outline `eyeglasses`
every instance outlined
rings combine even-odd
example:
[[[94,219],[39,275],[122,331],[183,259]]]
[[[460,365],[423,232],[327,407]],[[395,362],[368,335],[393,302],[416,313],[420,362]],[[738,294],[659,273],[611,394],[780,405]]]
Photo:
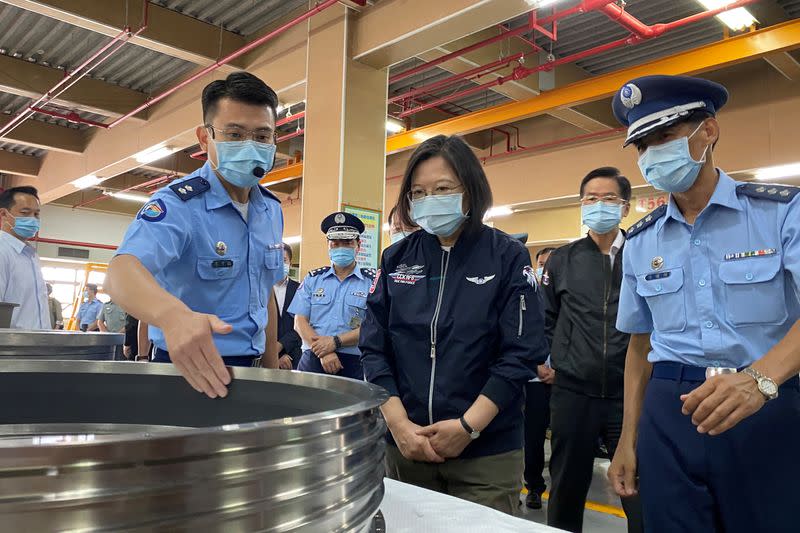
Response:
[[[625,203],[628,201],[615,194],[607,194],[602,196],[589,194],[581,198],[580,202],[585,205],[590,205],[594,204],[598,202],[619,204],[621,203]]]
[[[213,133],[219,134],[220,140],[231,142],[242,141],[250,139],[258,143],[269,144],[273,144],[274,138],[274,133],[270,130],[259,129],[255,130],[248,130],[236,127],[221,129],[208,124],[204,126],[211,129]],[[213,134],[211,138],[215,138]]]
[[[452,194],[456,191],[464,188],[460,185],[454,186],[443,186],[445,185],[435,187],[431,193],[421,188],[414,188],[406,194],[410,201],[420,200],[428,196],[440,196]]]

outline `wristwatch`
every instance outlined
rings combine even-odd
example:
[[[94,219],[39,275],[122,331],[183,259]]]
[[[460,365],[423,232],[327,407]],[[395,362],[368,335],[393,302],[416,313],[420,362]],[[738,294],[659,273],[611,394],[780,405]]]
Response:
[[[749,367],[742,370],[743,373],[753,378],[757,383],[758,389],[767,401],[775,399],[778,397],[778,387],[774,380],[771,379],[751,367]]]
[[[333,338],[335,345],[336,350],[338,350],[342,348],[342,342],[338,335],[334,336],[333,337]]]
[[[471,440],[475,440],[480,436],[480,432],[472,428],[466,421],[462,415],[459,420],[462,426],[469,435]]]

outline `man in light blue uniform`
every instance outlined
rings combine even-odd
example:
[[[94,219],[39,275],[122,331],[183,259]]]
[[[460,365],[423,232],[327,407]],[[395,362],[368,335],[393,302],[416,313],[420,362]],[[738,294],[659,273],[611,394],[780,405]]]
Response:
[[[97,319],[104,304],[97,298],[97,285],[93,284],[87,284],[85,290],[85,300],[79,307],[76,317],[80,331],[98,331]]]
[[[333,374],[363,380],[363,373],[358,346],[360,327],[366,313],[366,300],[375,275],[375,270],[357,267],[356,256],[360,243],[360,235],[364,230],[364,223],[355,216],[344,212],[336,212],[325,218],[320,229],[327,235],[331,265],[310,272],[299,287],[288,311],[295,315],[295,328],[303,340],[303,353],[297,370]]]
[[[763,183],[738,183],[714,166],[713,150],[721,131],[714,115],[728,101],[726,88],[703,79],[650,75],[627,83],[613,100],[615,116],[629,128],[626,144],[634,143],[639,152],[639,166],[646,180],[656,188],[671,193],[669,203],[648,215],[629,230],[623,261],[624,273],[617,328],[632,334],[625,371],[625,414],[623,434],[608,475],[621,497],[641,491],[646,532],[797,532],[795,506],[800,468],[797,452],[800,448],[800,342],[798,284],[800,277],[800,200],[797,188]]]
[[[109,293],[122,308],[150,325],[150,337],[156,347],[155,361],[174,363],[194,388],[212,397],[225,396],[230,377],[224,365],[249,366],[265,353],[262,365],[277,368],[276,316],[272,287],[283,276],[282,215],[279,201],[257,182],[272,166],[275,154],[274,135],[277,96],[262,80],[242,71],[207,85],[203,92],[203,125],[197,128],[198,141],[208,155],[208,162],[195,173],[155,193],[131,225],[108,271]],[[269,326],[267,347],[265,330]]]

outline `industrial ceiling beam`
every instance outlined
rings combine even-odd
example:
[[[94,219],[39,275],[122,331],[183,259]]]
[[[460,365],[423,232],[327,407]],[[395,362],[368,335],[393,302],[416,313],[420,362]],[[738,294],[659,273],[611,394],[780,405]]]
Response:
[[[53,101],[66,108],[114,117],[120,116],[144,102],[147,97],[142,93],[101,81],[85,77]],[[44,66],[7,56],[0,55],[0,91],[36,99],[46,92],[64,78],[64,72],[58,69]]]
[[[129,42],[148,49],[203,66],[207,66],[215,62],[217,58],[225,55],[245,45],[247,41],[244,37],[161,6],[151,3],[148,7],[147,29],[139,36],[132,38]],[[137,27],[142,11],[143,0],[54,0],[3,0],[5,3],[85,29],[111,37],[116,36],[124,26]],[[244,69],[244,61],[236,60],[220,68],[221,72],[231,72]]]
[[[141,168],[157,172],[162,172],[165,174],[173,173],[179,176],[185,176],[192,173],[203,165],[203,161],[197,160],[192,158],[184,151],[178,151],[162,159],[145,164]]]
[[[769,54],[788,51],[800,47],[800,20],[794,20],[783,24],[748,33],[634,67],[598,76],[547,92],[527,100],[500,105],[392,136],[387,139],[387,153],[394,153],[412,148],[429,138],[441,134],[449,135],[469,133],[547,113],[555,109],[583,104],[612,96],[627,80],[656,72],[661,74],[686,75],[697,74],[761,58]]]
[[[37,178],[42,160],[36,157],[19,154],[2,150],[0,150],[0,173],[13,174],[19,176],[23,176],[27,178]]]
[[[29,120],[24,122],[4,136],[4,141],[48,150],[74,154],[82,153],[86,143],[86,137],[82,131],[36,120]],[[0,129],[11,120],[11,116],[0,116]]]

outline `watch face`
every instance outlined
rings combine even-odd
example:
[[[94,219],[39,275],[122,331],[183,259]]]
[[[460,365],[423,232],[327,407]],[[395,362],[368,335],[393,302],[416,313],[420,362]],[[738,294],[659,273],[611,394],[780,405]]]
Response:
[[[773,396],[778,393],[778,388],[776,384],[771,380],[767,379],[763,379],[759,381],[758,386],[762,393],[768,396]]]

